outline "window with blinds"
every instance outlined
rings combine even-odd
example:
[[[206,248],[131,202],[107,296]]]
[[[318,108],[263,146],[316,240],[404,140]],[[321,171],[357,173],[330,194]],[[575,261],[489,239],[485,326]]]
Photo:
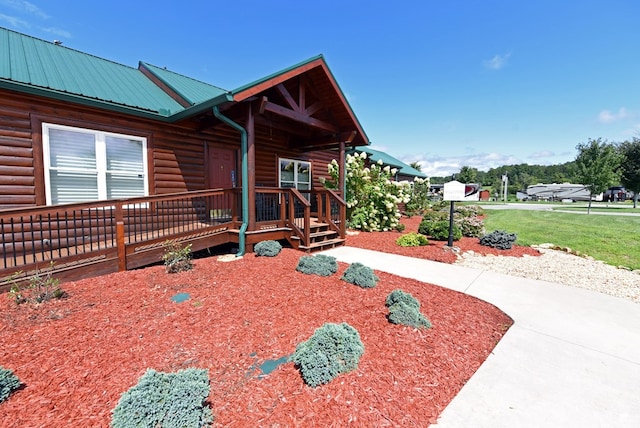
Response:
[[[47,204],[54,205],[58,204],[144,196],[148,195],[147,188],[146,138],[143,138],[44,123],[43,128],[43,143]]]

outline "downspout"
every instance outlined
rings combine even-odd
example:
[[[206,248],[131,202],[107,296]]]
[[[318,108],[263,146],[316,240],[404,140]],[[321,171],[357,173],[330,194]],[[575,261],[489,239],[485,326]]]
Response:
[[[249,214],[248,207],[249,201],[248,188],[247,184],[249,179],[248,176],[247,151],[248,151],[247,132],[244,128],[227,117],[220,113],[218,106],[213,106],[213,112],[214,116],[231,127],[240,132],[241,136],[242,168],[242,190],[241,194],[242,202],[242,223],[239,234],[239,249],[236,255],[238,257],[245,255],[245,234],[248,227],[248,220]]]

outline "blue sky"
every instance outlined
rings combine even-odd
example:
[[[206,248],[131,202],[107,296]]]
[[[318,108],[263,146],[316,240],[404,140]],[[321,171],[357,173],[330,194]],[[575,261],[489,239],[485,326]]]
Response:
[[[450,175],[466,165],[482,170],[512,163],[555,164],[576,159],[575,145],[600,137],[614,143],[640,135],[640,32],[638,25],[640,2],[636,0],[511,0],[333,1],[166,1],[86,1],[0,0],[0,26],[47,40],[61,40],[65,46],[134,67],[143,60],[230,90],[322,53],[374,146],[406,162],[419,161],[428,176]]]

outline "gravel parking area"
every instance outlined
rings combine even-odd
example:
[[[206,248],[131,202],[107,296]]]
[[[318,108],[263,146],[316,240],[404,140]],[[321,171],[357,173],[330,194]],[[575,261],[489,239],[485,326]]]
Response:
[[[627,299],[640,304],[640,270],[632,271],[615,267],[589,257],[580,257],[564,251],[550,249],[548,244],[534,247],[541,252],[541,256],[528,256],[518,257],[479,255],[471,251],[463,253],[458,259],[456,264],[471,268],[496,272],[588,289]]]

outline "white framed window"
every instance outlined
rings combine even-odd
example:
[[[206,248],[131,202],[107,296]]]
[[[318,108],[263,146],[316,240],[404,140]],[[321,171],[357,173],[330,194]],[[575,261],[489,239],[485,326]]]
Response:
[[[279,163],[279,187],[286,188],[296,188],[299,190],[311,190],[311,163],[307,161],[280,158]]]
[[[73,127],[43,123],[43,145],[46,193],[47,205],[144,196],[148,196],[147,143],[146,138]]]

